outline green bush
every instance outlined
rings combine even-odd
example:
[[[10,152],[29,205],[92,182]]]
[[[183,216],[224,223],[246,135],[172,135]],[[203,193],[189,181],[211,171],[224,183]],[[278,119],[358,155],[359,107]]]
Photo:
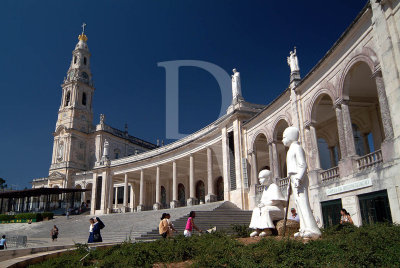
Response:
[[[15,215],[15,219],[22,220],[36,219],[36,221],[40,221],[43,220],[42,214],[40,213],[20,213]]]
[[[54,213],[50,212],[42,212],[44,213],[41,213],[42,215],[43,220],[44,218],[53,219]]]
[[[259,243],[244,245],[234,238],[219,232],[186,238],[180,235],[172,239],[164,239],[147,243],[130,243],[126,242],[109,248],[99,249],[88,251],[85,245],[79,246],[77,250],[29,267],[79,267],[83,266],[92,267],[150,267],[155,263],[163,263],[180,262],[192,259],[194,267],[400,267],[400,226],[388,224],[376,224],[358,228],[353,226],[335,227],[324,230],[322,239],[305,243],[297,240],[268,238],[262,239]],[[83,261],[79,260],[89,252],[89,254]]]
[[[9,221],[15,219],[15,215],[12,215],[0,214],[0,221]]]
[[[249,237],[250,233],[251,233],[251,229],[246,225],[232,224],[231,226],[232,229],[235,233],[237,237]]]

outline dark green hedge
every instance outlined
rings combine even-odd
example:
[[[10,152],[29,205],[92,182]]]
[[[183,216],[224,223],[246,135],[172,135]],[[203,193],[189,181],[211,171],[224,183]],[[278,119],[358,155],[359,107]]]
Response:
[[[116,267],[152,267],[154,263],[163,263],[180,262],[188,260],[193,260],[193,267],[329,267],[400,267],[400,226],[387,224],[377,224],[358,228],[353,226],[337,227],[324,230],[322,239],[305,243],[292,239],[277,239],[273,237],[262,239],[259,243],[244,245],[234,238],[221,233],[209,234],[187,238],[181,235],[171,239],[161,239],[157,241],[148,243],[131,243],[127,242],[105,249],[99,249],[88,251],[82,244],[77,250],[29,267]],[[81,260],[89,252],[88,256]]]
[[[48,212],[44,212],[42,213],[22,213],[14,215],[10,215],[0,214],[0,221],[22,220],[36,219],[36,221],[41,221],[45,218],[52,219],[54,215],[54,213]]]

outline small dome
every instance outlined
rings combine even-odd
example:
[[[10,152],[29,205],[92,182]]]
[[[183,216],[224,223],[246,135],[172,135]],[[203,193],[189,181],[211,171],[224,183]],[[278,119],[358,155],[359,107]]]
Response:
[[[87,46],[86,42],[82,41],[84,40],[79,40],[79,41],[76,46],[76,49],[83,49],[88,50],[88,46]]]

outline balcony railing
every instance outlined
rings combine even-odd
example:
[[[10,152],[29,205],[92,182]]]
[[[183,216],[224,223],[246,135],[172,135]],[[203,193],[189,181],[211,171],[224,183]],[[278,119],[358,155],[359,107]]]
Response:
[[[358,170],[363,170],[372,167],[376,166],[381,163],[382,163],[382,152],[380,149],[376,151],[360,157],[357,160],[357,164]]]
[[[340,176],[339,171],[339,167],[337,166],[323,171],[320,173],[320,177],[322,181],[322,182],[326,182],[331,181],[339,177]]]
[[[289,179],[290,178],[282,178],[278,180],[278,184],[281,190],[286,189],[288,185]]]

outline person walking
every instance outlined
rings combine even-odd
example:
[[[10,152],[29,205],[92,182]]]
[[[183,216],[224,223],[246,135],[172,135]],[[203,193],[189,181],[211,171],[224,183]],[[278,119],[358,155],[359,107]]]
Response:
[[[56,239],[56,242],[58,237],[59,232],[58,227],[55,225],[54,225],[51,231],[51,236],[53,243]]]
[[[2,238],[0,240],[0,250],[2,250],[7,249],[6,236],[4,235],[2,235]]]
[[[193,228],[197,230],[198,232],[202,233],[202,230],[197,227],[194,222],[195,215],[195,211],[191,211],[188,218],[184,232],[184,236],[187,237],[191,237],[192,235]]]
[[[89,229],[89,234],[88,243],[93,243],[94,241],[94,236],[93,229],[95,222],[93,218],[90,218],[89,220],[90,224]]]
[[[104,228],[105,226],[103,222],[102,222],[98,216],[97,218],[96,216],[95,221],[92,231],[93,231],[93,242],[103,242],[100,230]]]

